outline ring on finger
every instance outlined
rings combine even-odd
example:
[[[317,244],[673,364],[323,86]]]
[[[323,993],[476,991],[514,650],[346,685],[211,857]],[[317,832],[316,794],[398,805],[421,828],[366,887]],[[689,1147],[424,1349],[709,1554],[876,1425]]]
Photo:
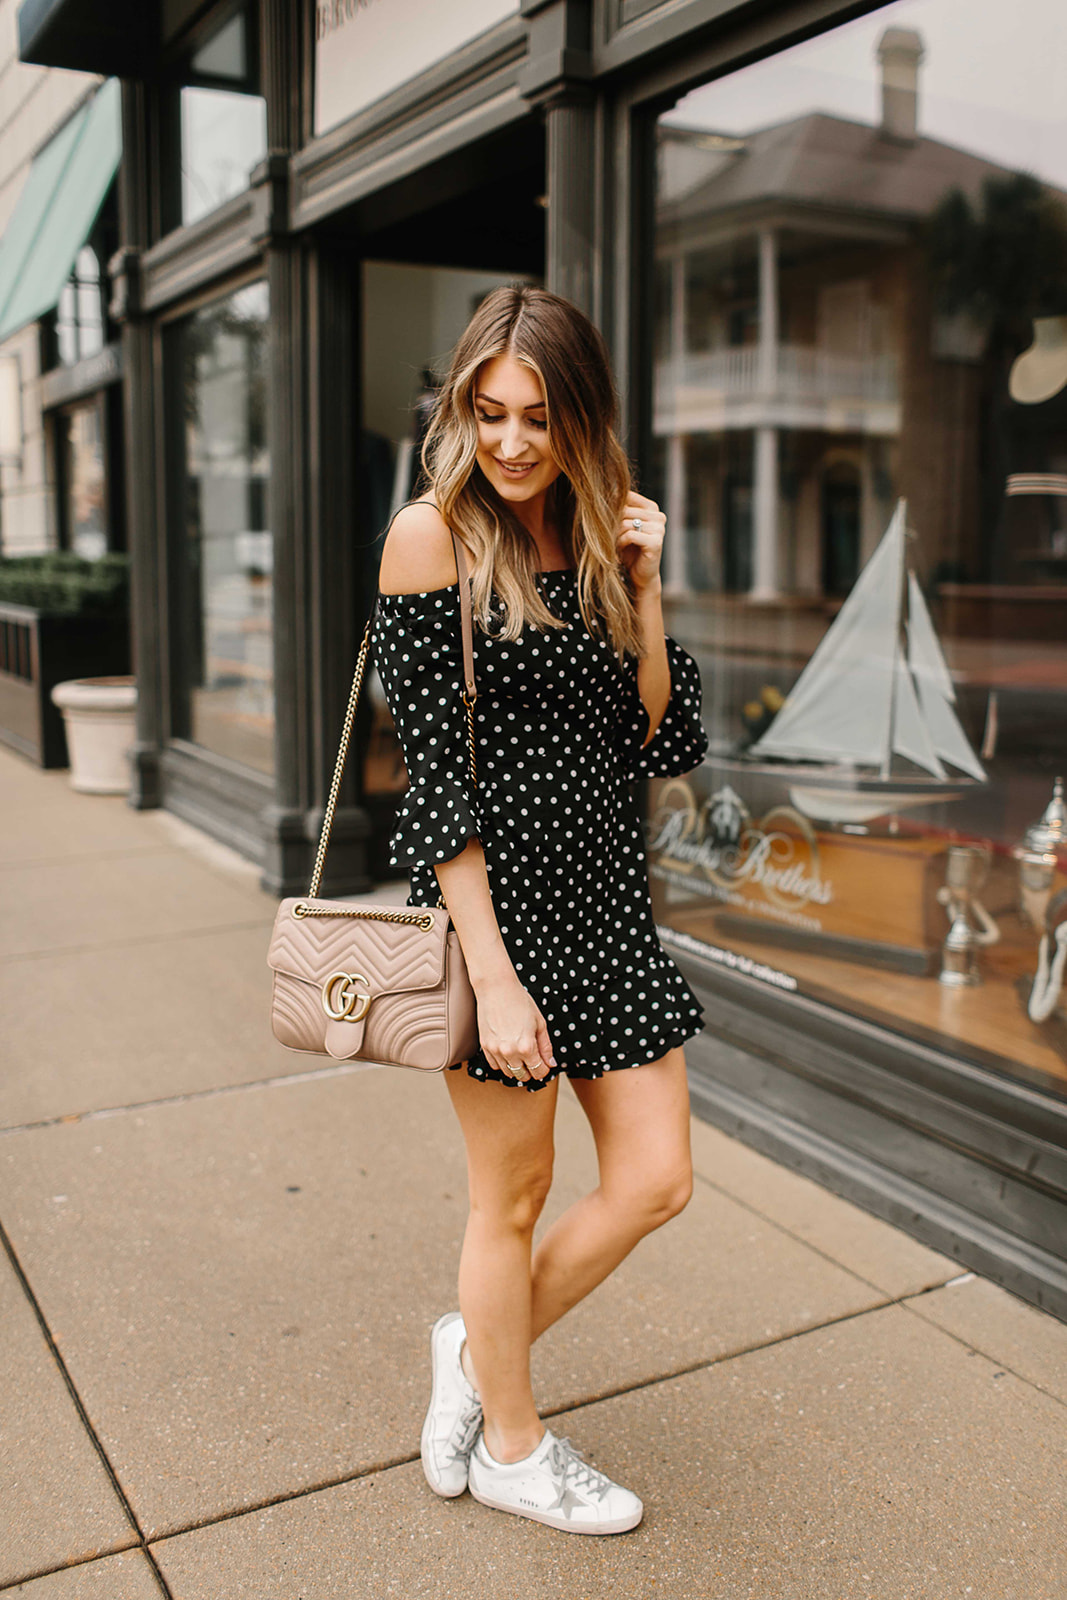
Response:
[[[643,525],[642,518],[634,517],[630,519],[632,529],[636,532],[641,532]]]

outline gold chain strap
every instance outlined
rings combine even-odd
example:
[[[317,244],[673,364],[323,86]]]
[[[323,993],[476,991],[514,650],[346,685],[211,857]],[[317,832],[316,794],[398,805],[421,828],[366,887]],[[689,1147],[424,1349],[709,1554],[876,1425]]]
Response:
[[[327,851],[370,646],[373,617],[373,608],[362,639],[343,725],[342,735],[322,822],[318,846],[309,886],[307,899],[317,899]],[[356,908],[340,911],[319,909],[299,903],[293,907],[293,915],[298,917],[332,915],[415,924],[427,931],[433,924],[433,919],[416,912],[388,912]],[[474,723],[474,702],[464,687],[462,695],[466,710],[468,735],[470,772],[472,787],[477,788]],[[438,905],[443,908],[443,898],[439,897]]]
[[[469,759],[472,787],[477,788],[476,758],[474,724],[474,701],[468,695],[465,688],[462,695],[466,710],[469,753]]]
[[[361,645],[344,720],[342,734],[330,789],[323,817],[318,846],[308,891],[308,899],[317,898],[334,818],[335,811],[351,736],[369,648],[372,618],[368,618]]]
[[[434,925],[434,918],[425,912],[415,911],[390,911],[379,909],[354,907],[350,908],[316,907],[301,901],[292,906],[292,915],[299,919],[310,917],[345,917],[417,926],[423,931],[430,931]]]

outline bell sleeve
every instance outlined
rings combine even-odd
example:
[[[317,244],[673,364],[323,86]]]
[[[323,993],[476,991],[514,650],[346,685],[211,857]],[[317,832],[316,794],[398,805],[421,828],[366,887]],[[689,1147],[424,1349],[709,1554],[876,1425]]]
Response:
[[[630,779],[677,776],[689,772],[701,762],[708,748],[708,739],[701,717],[702,689],[699,670],[693,657],[668,635],[666,641],[671,687],[667,707],[652,739],[644,746],[650,718],[638,691],[636,658],[628,657],[623,668],[616,724],[616,742],[626,775]]]
[[[454,584],[450,590],[408,595],[379,595],[372,638],[376,665],[403,751],[409,786],[401,802],[391,840],[391,865],[411,869],[453,859],[480,830],[480,820],[469,770],[467,722],[463,700],[462,649],[458,605]]]

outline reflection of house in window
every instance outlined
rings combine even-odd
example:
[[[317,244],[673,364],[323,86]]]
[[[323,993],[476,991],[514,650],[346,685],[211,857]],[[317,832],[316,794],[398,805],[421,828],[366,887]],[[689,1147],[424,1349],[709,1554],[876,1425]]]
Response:
[[[654,430],[661,447],[669,524],[688,533],[668,548],[667,584],[681,590],[704,578],[708,586],[768,599],[783,593],[843,595],[880,538],[898,492],[908,493],[931,568],[943,554],[975,562],[978,435],[973,423],[980,347],[944,341],[930,312],[920,227],[953,188],[977,197],[984,179],[1003,170],[988,161],[917,133],[918,34],[896,27],[885,30],[879,49],[886,85],[880,127],[817,111],[741,138],[660,123],[657,234],[657,319]],[[693,474],[712,475],[712,482],[694,485]]]

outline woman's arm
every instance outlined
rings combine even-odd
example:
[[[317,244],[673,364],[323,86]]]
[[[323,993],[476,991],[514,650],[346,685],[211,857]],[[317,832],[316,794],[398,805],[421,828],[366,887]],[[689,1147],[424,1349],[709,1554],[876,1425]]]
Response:
[[[647,745],[653,737],[667,708],[671,691],[671,682],[661,601],[661,583],[657,576],[654,586],[650,584],[635,596],[635,606],[647,654],[638,662],[637,672],[638,691],[649,717],[649,729],[642,746]]]
[[[477,1003],[479,1042],[492,1067],[524,1078],[527,1073],[540,1080],[556,1065],[545,1019],[519,979],[501,937],[490,894],[484,854],[480,840],[472,839],[460,854],[434,868],[461,945]]]
[[[436,874],[462,949],[477,1001],[480,1044],[491,1066],[523,1080],[529,1075],[542,1079],[555,1064],[545,1019],[518,977],[504,945],[492,902],[481,840],[472,837],[452,859],[435,863]],[[380,569],[380,588],[384,594],[412,594],[439,589],[456,582],[457,574],[451,535],[439,511],[429,502],[422,500],[400,510],[386,538]]]
[[[624,507],[618,545],[621,559],[628,569],[633,587],[635,608],[646,653],[637,666],[637,683],[639,694],[649,718],[649,728],[642,745],[647,745],[653,737],[667,709],[671,692],[671,681],[662,611],[662,586],[660,567],[666,519],[655,502],[631,490]],[[633,526],[634,520],[641,524],[636,530]]]

